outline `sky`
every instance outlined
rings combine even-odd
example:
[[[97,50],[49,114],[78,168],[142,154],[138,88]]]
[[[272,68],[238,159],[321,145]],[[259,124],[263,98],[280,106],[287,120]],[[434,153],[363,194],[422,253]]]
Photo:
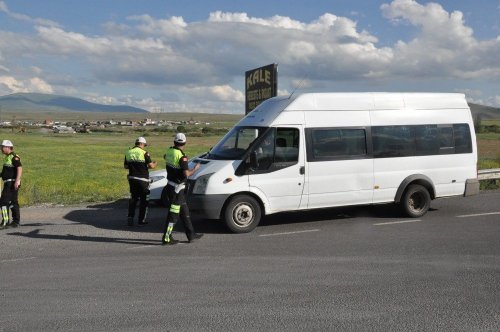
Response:
[[[438,0],[434,2],[407,0],[267,0],[181,0],[0,0],[0,96],[20,92],[33,92],[72,96],[103,104],[136,106],[154,112],[195,112],[244,114],[245,100],[244,72],[248,70],[273,63],[278,64],[278,95],[306,92],[464,92],[468,101],[500,108],[500,0]]]

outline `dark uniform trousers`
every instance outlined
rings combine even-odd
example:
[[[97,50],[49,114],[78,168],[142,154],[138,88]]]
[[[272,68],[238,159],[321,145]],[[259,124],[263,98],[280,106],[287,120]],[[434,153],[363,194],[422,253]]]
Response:
[[[168,213],[166,221],[164,234],[163,239],[169,239],[173,230],[173,228],[180,218],[183,221],[185,233],[188,239],[191,240],[194,234],[194,229],[192,225],[189,209],[187,205],[186,196],[186,188],[181,190],[177,194],[175,191],[175,187],[169,184],[168,184],[166,188],[168,198],[171,205]]]
[[[19,224],[20,220],[20,210],[18,202],[18,190],[15,189],[15,181],[7,181],[9,182],[4,182],[4,186],[1,194],[0,201],[0,206],[5,207],[10,207],[12,212],[12,221]],[[8,219],[8,215],[3,217],[4,221],[7,216]]]
[[[138,201],[140,202],[139,209],[139,222],[144,222],[146,218],[147,210],[149,202],[149,196],[150,192],[149,187],[149,181],[144,181],[136,179],[128,179],[129,182],[131,197],[129,200],[128,217],[133,219],[135,214],[135,208]]]

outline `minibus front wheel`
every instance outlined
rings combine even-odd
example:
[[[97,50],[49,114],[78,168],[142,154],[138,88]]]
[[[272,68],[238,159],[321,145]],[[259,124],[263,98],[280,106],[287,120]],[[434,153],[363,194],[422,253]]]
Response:
[[[428,190],[422,185],[412,184],[406,190],[400,202],[403,211],[406,215],[410,217],[417,218],[422,216],[428,211],[430,207],[431,197]]]
[[[252,197],[248,195],[237,195],[232,198],[226,206],[224,212],[224,220],[228,228],[235,233],[244,233],[251,232],[259,223],[262,215],[260,204]]]

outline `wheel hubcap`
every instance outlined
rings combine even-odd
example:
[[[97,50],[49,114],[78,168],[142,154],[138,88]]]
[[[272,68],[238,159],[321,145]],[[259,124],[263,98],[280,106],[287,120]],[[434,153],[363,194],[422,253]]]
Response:
[[[233,215],[233,220],[237,226],[241,227],[245,227],[252,223],[252,222],[254,218],[254,212],[251,206],[245,203],[241,203],[237,205],[234,207],[232,215]]]

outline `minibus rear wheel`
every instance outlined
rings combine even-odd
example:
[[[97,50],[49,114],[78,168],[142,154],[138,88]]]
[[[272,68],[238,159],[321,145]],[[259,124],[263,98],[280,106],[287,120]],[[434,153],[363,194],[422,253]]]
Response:
[[[431,197],[428,191],[425,187],[421,185],[415,184],[408,186],[400,202],[403,211],[407,216],[415,218],[423,216],[430,208]]]
[[[239,195],[232,198],[227,205],[224,211],[224,219],[227,226],[233,233],[244,233],[251,232],[259,224],[261,217],[261,208],[256,199],[248,195]]]

